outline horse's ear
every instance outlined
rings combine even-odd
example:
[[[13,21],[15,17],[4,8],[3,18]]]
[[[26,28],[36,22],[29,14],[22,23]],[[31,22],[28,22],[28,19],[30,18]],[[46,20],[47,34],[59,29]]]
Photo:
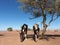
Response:
[[[21,29],[23,29],[24,25],[22,25]]]
[[[33,27],[33,31],[35,29],[34,25]]]

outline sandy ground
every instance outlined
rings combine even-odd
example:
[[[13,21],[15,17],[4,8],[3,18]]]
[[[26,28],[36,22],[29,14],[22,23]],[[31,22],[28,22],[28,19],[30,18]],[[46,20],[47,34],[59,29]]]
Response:
[[[19,32],[15,31],[10,32],[6,31],[2,32],[0,32],[0,45],[60,45],[60,31],[47,31],[46,34],[47,35],[45,39],[41,39],[36,42],[33,41],[35,40],[33,40],[31,34],[32,35],[33,35],[33,31],[28,31],[28,35],[30,35],[31,37],[30,37],[26,40],[24,42],[20,42],[20,37]]]

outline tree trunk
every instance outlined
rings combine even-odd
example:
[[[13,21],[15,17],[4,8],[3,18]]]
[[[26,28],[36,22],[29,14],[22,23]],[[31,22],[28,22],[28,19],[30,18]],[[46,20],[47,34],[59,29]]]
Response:
[[[43,20],[43,31],[41,37],[44,38],[44,35],[46,31],[47,26],[46,23],[46,15],[44,13],[44,8],[42,8],[42,12]]]
[[[45,34],[47,28],[46,21],[46,15],[44,15],[43,18],[43,27],[42,38],[44,38],[44,34]]]

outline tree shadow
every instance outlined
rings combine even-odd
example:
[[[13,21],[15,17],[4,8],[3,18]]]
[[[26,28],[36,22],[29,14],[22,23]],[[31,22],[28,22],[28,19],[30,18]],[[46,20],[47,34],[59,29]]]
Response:
[[[27,38],[33,38],[34,35],[33,34],[29,34],[28,33]]]
[[[48,34],[44,35],[44,38],[39,38],[41,41],[41,39],[45,39],[45,40],[49,41],[49,39],[56,39],[56,37],[60,37],[60,35],[46,35]],[[32,38],[34,41],[34,35],[32,34],[28,34],[27,36],[28,38]],[[38,36],[41,37],[41,35]]]
[[[50,40],[48,39],[56,39],[56,37],[60,37],[60,35],[56,34],[57,35],[46,34],[45,33],[44,38],[39,38],[39,40],[43,40],[44,39],[48,41]],[[28,34],[27,37],[27,39],[32,38],[33,41],[34,39],[34,35],[32,34]],[[41,37],[41,35],[38,36]],[[21,39],[21,38],[20,37],[20,39]]]
[[[5,36],[2,34],[0,34],[0,36]]]
[[[30,39],[35,41],[34,36],[33,34],[28,34],[27,37],[28,39],[31,38],[33,39]]]
[[[34,39],[34,35],[32,34],[28,34],[27,36],[28,40],[29,38],[33,38],[31,39],[35,41]],[[45,35],[44,34],[44,38],[39,38],[39,40],[40,40],[44,39],[48,41],[49,40],[49,36]],[[41,35],[38,36],[41,37]],[[52,38],[52,37],[51,36],[51,38]]]
[[[52,34],[48,35],[50,34],[46,35],[48,34],[44,35],[44,37],[43,38],[39,38],[41,41],[41,39],[45,39],[45,40],[49,41],[49,39],[56,39],[56,37],[60,37],[60,35],[50,35]],[[41,36],[41,35],[40,34],[40,36]]]

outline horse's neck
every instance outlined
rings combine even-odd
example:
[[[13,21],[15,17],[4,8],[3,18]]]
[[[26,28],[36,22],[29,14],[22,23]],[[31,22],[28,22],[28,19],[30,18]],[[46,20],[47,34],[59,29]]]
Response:
[[[24,28],[23,31],[24,33]]]
[[[39,29],[38,28],[35,24],[35,27],[34,25],[35,29]]]
[[[35,29],[37,30],[39,28],[36,27]]]
[[[26,29],[23,29],[24,32]]]
[[[35,30],[39,29],[37,28],[39,27],[35,27]]]

